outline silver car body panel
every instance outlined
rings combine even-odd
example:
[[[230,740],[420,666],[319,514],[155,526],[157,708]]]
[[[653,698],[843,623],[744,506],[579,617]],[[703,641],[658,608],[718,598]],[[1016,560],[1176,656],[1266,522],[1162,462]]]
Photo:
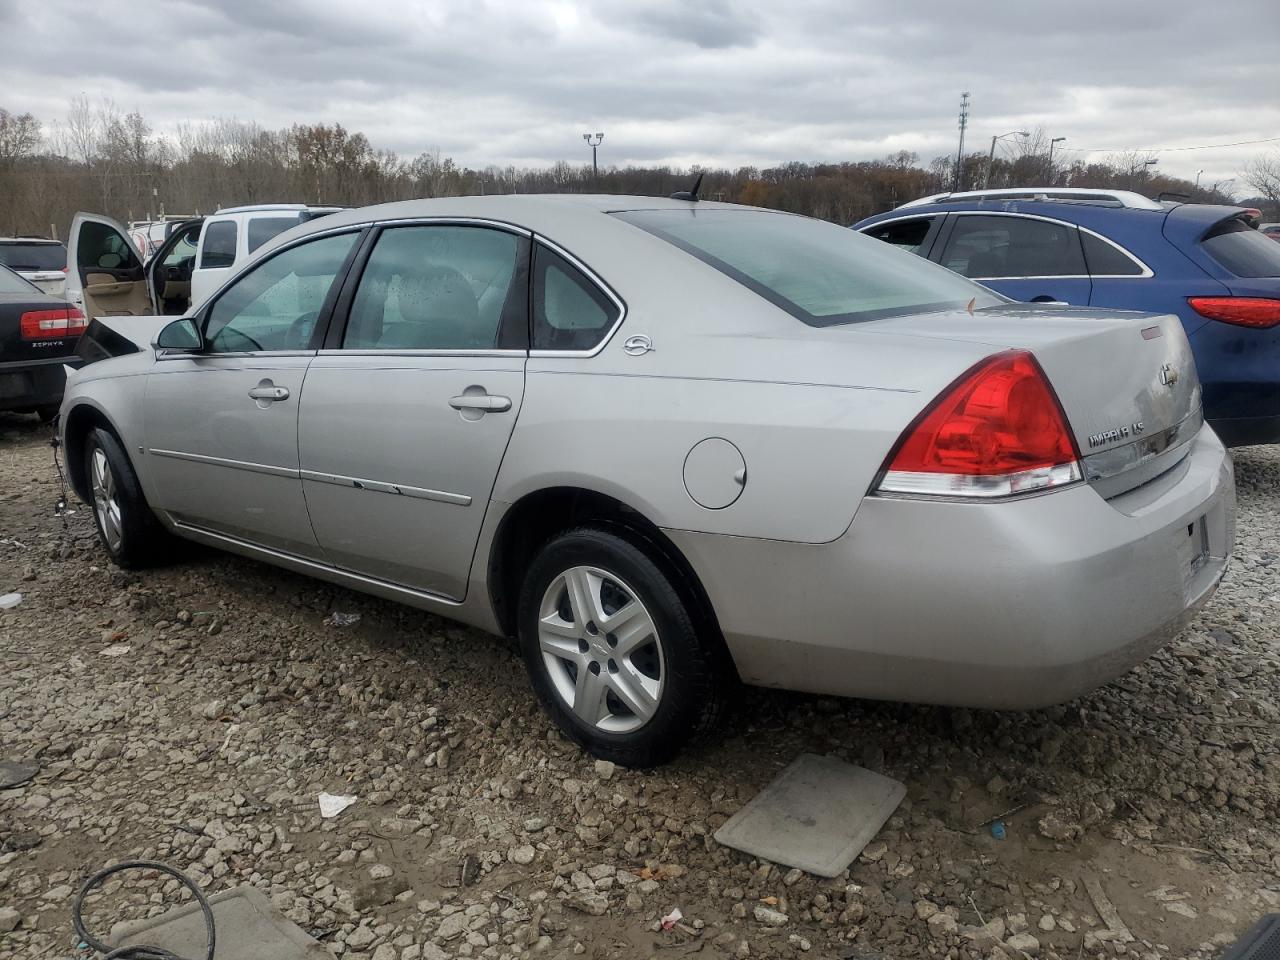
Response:
[[[101,412],[125,441],[148,499],[181,535],[498,632],[488,576],[496,536],[506,513],[528,495],[566,486],[611,496],[665,532],[706,589],[739,672],[749,682],[874,697],[1022,707],[1062,699],[1133,666],[1209,594],[1223,572],[1232,539],[1234,503],[1230,461],[1210,430],[1198,427],[1199,387],[1180,326],[1170,317],[1013,304],[824,327],[807,326],[715,269],[606,211],[639,207],[687,210],[687,203],[642,198],[521,196],[414,201],[338,213],[270,240],[247,264],[309,237],[367,223],[472,219],[526,231],[586,266],[621,307],[619,321],[591,351],[339,351],[157,358],[153,349],[90,364],[68,380],[62,423],[81,404]],[[1056,389],[1091,472],[1087,482],[1004,502],[973,503],[868,495],[901,433],[947,386],[980,361],[1009,348],[1031,351]],[[692,499],[684,471],[691,450],[710,437],[725,440],[741,457],[741,494],[724,508],[710,509]],[[102,322],[144,346],[170,318],[126,317]],[[289,389],[292,400],[262,408],[246,392],[265,379]],[[450,405],[458,397],[482,395],[510,402],[478,416]],[[1202,529],[1210,551],[1186,555],[1187,528]],[[1165,366],[1179,375],[1159,384]]]

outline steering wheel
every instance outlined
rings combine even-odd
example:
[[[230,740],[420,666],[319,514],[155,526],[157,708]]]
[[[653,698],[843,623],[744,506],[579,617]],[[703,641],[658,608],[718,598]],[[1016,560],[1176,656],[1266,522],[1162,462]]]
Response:
[[[293,321],[287,332],[285,344],[287,349],[305,349],[319,316],[319,311],[313,311],[302,315]],[[297,342],[297,347],[292,346]]]

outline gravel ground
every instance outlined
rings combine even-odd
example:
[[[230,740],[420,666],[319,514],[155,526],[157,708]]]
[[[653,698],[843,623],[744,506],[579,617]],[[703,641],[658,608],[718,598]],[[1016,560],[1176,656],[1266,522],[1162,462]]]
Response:
[[[260,887],[292,919],[347,960],[461,957],[836,957],[840,958],[1214,957],[1262,913],[1280,907],[1280,759],[1277,754],[1277,534],[1280,530],[1280,453],[1264,447],[1236,452],[1240,501],[1238,552],[1223,587],[1191,628],[1143,667],[1090,697],[1050,710],[1012,715],[748,691],[724,735],[657,771],[639,774],[596,762],[559,738],[537,708],[516,655],[504,642],[420,613],[229,556],[207,553],[138,577],[105,564],[85,509],[63,522],[51,514],[58,490],[43,429],[27,418],[0,415],[0,593],[22,591],[24,603],[0,615],[0,759],[38,761],[36,781],[0,794],[0,958],[76,956],[68,908],[85,876],[115,859],[153,857],[188,871],[208,892],[246,883]],[[829,882],[753,860],[713,842],[713,831],[802,750],[837,755],[905,781],[908,799],[845,876]],[[92,903],[90,928],[164,911],[176,884],[132,875]],[[318,817],[320,791],[360,797],[336,820]],[[1095,903],[1102,890],[1135,940],[1117,936]],[[1012,809],[1002,841],[983,822]],[[361,614],[345,629],[324,622],[335,611]],[[677,906],[685,918],[668,932],[657,921]]]

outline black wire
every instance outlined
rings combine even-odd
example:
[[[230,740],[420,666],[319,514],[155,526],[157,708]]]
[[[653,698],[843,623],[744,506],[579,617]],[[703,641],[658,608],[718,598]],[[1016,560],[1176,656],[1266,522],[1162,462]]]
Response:
[[[113,949],[94,938],[86,929],[82,915],[83,903],[88,893],[100,885],[107,878],[118,872],[131,869],[154,870],[173,876],[184,884],[193,894],[203,913],[206,926],[207,949],[203,960],[214,960],[215,944],[215,929],[213,915],[209,904],[199,888],[190,878],[176,869],[163,863],[151,861],[135,860],[126,861],[104,869],[91,876],[80,890],[73,907],[73,921],[75,930],[80,939],[92,949],[103,956],[103,960],[186,960],[162,948],[143,945],[130,945]]]

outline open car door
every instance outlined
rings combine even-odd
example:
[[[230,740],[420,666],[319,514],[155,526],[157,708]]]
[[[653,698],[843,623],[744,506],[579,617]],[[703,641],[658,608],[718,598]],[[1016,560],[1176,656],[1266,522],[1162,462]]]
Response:
[[[73,220],[69,238],[66,298],[79,306],[88,319],[104,316],[153,315],[157,313],[144,271],[142,257],[122,225],[109,218],[95,214],[77,213]]]
[[[147,285],[158,314],[182,316],[189,311],[191,299],[191,281],[200,230],[204,218],[186,220],[173,227],[168,237],[159,245],[146,265]]]

